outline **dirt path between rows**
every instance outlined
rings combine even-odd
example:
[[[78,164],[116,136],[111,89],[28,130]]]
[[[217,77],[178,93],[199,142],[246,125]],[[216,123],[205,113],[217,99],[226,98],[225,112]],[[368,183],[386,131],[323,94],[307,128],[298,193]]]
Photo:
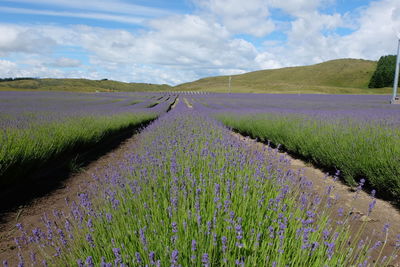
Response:
[[[399,209],[388,202],[377,198],[375,206],[370,214],[368,215],[369,206],[373,199],[369,194],[363,191],[356,191],[339,180],[327,175],[320,170],[301,160],[292,157],[286,153],[278,153],[286,157],[290,160],[290,170],[298,171],[305,177],[313,183],[313,193],[330,198],[334,200],[336,209],[340,208],[344,208],[344,215],[351,213],[356,218],[351,222],[352,232],[356,231],[364,224],[365,230],[362,239],[369,238],[372,244],[381,241],[385,243],[386,235],[383,231],[386,224],[389,224],[388,235],[385,247],[382,252],[382,255],[386,255],[392,252],[400,238],[400,213]],[[259,149],[267,145],[256,141],[248,137],[245,137],[237,133],[232,133],[234,136],[256,149]],[[391,266],[400,266],[400,256],[398,256]],[[329,185],[332,189],[327,197],[327,189]],[[380,248],[372,255],[376,256],[380,253]],[[382,266],[379,262],[375,266]],[[332,219],[338,219],[337,217]]]
[[[54,210],[62,211],[68,209],[67,198],[70,203],[78,198],[78,194],[88,191],[94,182],[92,174],[97,174],[108,168],[111,164],[116,164],[124,159],[124,155],[131,149],[133,144],[138,141],[136,135],[121,143],[118,147],[85,167],[81,172],[73,175],[64,181],[61,187],[51,192],[45,196],[34,200],[25,206],[5,214],[0,214],[3,218],[4,223],[0,225],[0,266],[2,266],[4,259],[8,261],[9,266],[17,266],[19,261],[18,256],[18,250],[14,238],[20,236],[21,232],[17,229],[16,224],[21,223],[26,231],[30,233],[37,227],[43,225],[42,218],[44,214],[51,215]],[[21,251],[22,256],[29,262],[30,252],[23,249]]]

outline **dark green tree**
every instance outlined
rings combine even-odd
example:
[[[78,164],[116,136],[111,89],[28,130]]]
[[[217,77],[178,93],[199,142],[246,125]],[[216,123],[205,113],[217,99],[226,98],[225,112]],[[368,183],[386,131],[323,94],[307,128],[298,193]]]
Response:
[[[381,56],[377,64],[377,67],[371,78],[370,82],[368,86],[370,88],[376,88],[389,87],[393,86],[395,70],[396,66],[396,56],[394,55],[389,55],[385,56]]]

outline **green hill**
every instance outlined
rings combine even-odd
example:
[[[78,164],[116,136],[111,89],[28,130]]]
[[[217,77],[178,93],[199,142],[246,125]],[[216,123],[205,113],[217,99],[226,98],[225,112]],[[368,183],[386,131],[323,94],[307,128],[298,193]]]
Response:
[[[36,90],[59,91],[75,91],[84,92],[107,91],[159,91],[170,90],[170,86],[165,84],[161,85],[142,83],[127,83],[109,80],[98,80],[76,79],[30,79],[26,80],[5,81],[0,82],[0,90]]]
[[[277,69],[256,71],[238,75],[232,75],[231,86],[233,92],[281,93],[327,93],[346,94],[381,93],[390,93],[390,88],[380,89],[369,89],[368,84],[374,71],[375,71],[377,62],[373,61],[356,59],[338,59],[310,66],[292,67]],[[195,91],[199,90],[203,91],[228,92],[228,76],[218,76],[201,79],[193,82],[178,85],[172,89],[179,91]]]

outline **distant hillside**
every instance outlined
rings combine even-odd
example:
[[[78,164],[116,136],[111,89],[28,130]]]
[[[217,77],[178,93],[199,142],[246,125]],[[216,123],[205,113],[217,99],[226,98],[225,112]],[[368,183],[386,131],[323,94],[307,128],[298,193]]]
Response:
[[[109,80],[98,80],[76,79],[30,79],[26,80],[5,81],[0,82],[0,90],[37,90],[60,91],[77,91],[84,92],[107,91],[159,91],[170,90],[170,85],[161,85],[141,83],[127,83]]]
[[[291,67],[279,69],[255,71],[239,75],[232,75],[231,86],[233,92],[284,93],[352,93],[356,94],[363,93],[388,93],[390,89],[368,89],[368,84],[372,75],[376,68],[377,62],[373,61],[356,59],[340,59],[309,66],[295,67]],[[196,90],[220,92],[228,92],[228,76],[218,76],[201,79],[193,82],[178,85],[172,89],[182,91],[191,90],[196,91]]]

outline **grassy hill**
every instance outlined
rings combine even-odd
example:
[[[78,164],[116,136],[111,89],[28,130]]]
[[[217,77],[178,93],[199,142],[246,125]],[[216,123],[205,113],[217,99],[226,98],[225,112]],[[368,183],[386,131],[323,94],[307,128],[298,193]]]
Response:
[[[159,91],[170,90],[170,85],[161,85],[141,83],[127,83],[109,80],[98,80],[76,79],[35,79],[33,80],[19,80],[3,82],[0,82],[0,90],[36,90],[59,91],[75,91],[84,92],[107,91]]]
[[[232,75],[231,86],[233,92],[281,93],[330,93],[343,94],[390,93],[391,88],[377,89],[369,89],[368,84],[373,73],[375,71],[377,62],[373,61],[356,59],[338,59],[310,66],[292,67],[277,69],[256,71],[238,75]],[[179,91],[196,90],[206,91],[223,92],[228,92],[228,76],[219,76],[201,79],[193,82],[181,84],[172,89]]]

